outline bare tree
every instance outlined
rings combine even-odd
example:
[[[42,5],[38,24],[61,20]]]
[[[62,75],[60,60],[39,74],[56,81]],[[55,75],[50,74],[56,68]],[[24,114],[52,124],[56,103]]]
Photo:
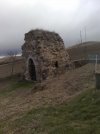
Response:
[[[14,66],[16,61],[16,57],[18,53],[17,51],[10,51],[7,53],[10,59],[11,67],[11,76],[13,76],[14,70]]]

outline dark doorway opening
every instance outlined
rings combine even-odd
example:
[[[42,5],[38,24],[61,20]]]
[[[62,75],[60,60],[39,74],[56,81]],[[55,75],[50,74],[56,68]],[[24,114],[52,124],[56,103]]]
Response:
[[[34,63],[32,59],[29,59],[29,73],[31,80],[36,81],[36,72]]]
[[[58,68],[59,67],[58,62],[57,60],[55,63],[55,67]]]

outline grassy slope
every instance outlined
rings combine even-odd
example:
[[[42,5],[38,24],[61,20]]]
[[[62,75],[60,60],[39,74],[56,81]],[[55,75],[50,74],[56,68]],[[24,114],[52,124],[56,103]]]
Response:
[[[0,123],[0,132],[1,134],[6,133],[11,134],[9,133],[28,134],[52,134],[96,134],[100,134],[100,91],[96,91],[93,89],[92,89],[82,93],[76,97],[71,100],[70,102],[60,105],[53,107],[55,106],[51,106],[44,108],[42,107],[35,109],[34,108],[18,117],[14,119],[10,120],[10,117],[6,118],[6,120],[2,120]]]
[[[85,44],[85,42],[82,44],[78,44],[68,48],[66,50],[69,54],[72,60],[84,59],[85,57],[85,59],[89,57],[87,56],[93,54],[98,54],[99,56],[100,50],[100,42],[86,42]]]
[[[99,134],[100,132],[100,91],[95,91],[94,86],[94,82],[91,74],[93,70],[89,66],[85,66],[82,68],[78,69],[74,71],[68,72],[62,80],[62,77],[54,81],[49,82],[47,88],[49,85],[49,89],[46,89],[42,91],[38,91],[34,94],[33,89],[36,83],[20,82],[19,82],[18,78],[16,82],[16,78],[4,80],[5,81],[0,81],[0,134],[54,134]],[[81,94],[75,96],[70,98],[70,100],[65,99],[62,103],[59,103],[64,97],[68,95],[67,91],[71,90],[70,92],[74,91],[76,87],[79,90],[76,92],[81,91]],[[68,86],[69,81],[73,81],[73,84],[74,88]],[[56,105],[53,104],[53,101],[56,101],[58,97],[60,99]],[[59,86],[63,88],[58,90]],[[59,93],[57,97],[57,98],[55,98],[57,93]],[[54,86],[55,90],[52,89]],[[85,89],[82,93],[83,88]],[[50,100],[51,104],[48,103]],[[70,72],[70,76],[68,75]],[[55,82],[57,83],[55,86]],[[88,87],[87,89],[86,91],[86,87]],[[37,104],[41,104],[37,106]],[[66,84],[67,81],[67,86]]]

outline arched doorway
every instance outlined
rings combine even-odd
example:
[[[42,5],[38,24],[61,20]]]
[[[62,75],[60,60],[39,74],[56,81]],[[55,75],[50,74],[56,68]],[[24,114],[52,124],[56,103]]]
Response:
[[[29,62],[28,66],[29,70],[29,73],[31,80],[36,81],[36,72],[34,63],[32,59],[28,59],[30,60],[27,62]]]

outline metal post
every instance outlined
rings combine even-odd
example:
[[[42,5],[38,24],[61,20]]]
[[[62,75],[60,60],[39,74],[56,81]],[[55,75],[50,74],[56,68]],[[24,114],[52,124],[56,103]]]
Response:
[[[80,33],[81,45],[82,43],[82,34],[80,29]]]
[[[98,55],[96,55],[96,59],[95,68],[95,73],[97,70],[97,61]]]

